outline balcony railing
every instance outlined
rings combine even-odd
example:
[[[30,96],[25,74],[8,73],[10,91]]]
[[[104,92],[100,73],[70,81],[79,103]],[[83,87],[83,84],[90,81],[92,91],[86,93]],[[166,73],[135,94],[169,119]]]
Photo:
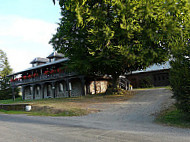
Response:
[[[51,80],[53,80],[60,79],[60,78],[72,76],[77,75],[77,74],[73,72],[71,73],[58,73],[46,75],[45,74],[39,75],[39,76],[28,79],[20,79],[16,81],[11,82],[11,86],[17,86],[31,83],[40,82]]]

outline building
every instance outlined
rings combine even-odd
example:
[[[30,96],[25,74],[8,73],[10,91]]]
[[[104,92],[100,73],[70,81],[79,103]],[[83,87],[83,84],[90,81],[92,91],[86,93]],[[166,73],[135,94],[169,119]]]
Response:
[[[86,76],[73,72],[68,72],[66,68],[63,68],[63,64],[70,60],[60,53],[54,52],[51,54],[46,58],[39,58],[41,57],[36,58],[31,62],[32,66],[31,68],[15,73],[7,76],[11,78],[10,83],[11,87],[13,91],[13,99],[14,97],[14,89],[19,86],[21,87],[23,100],[29,100],[49,98],[54,98],[69,97],[82,96],[87,94],[91,94],[102,93],[106,92],[108,84],[108,79],[104,77],[90,76]]]
[[[148,68],[144,70],[139,71],[135,71],[131,73],[126,76],[128,80],[130,80],[133,87],[134,88],[142,88],[151,87],[168,86],[170,84],[169,79],[169,71],[170,67],[169,62],[164,63],[166,64],[160,65],[155,65],[151,66]]]

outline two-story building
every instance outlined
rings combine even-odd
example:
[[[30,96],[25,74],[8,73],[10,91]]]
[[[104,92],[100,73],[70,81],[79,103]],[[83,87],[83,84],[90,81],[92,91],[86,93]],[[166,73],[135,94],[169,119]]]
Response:
[[[92,93],[90,94],[101,93],[106,92],[108,83],[107,79],[103,77],[93,77],[81,75],[77,73],[73,72],[68,72],[66,68],[63,68],[63,64],[70,60],[60,53],[54,52],[51,54],[46,58],[39,58],[41,57],[36,58],[31,62],[32,66],[32,67],[25,70],[8,75],[11,78],[10,83],[11,87],[13,91],[13,99],[14,97],[14,89],[19,86],[21,86],[23,100],[41,99],[48,98],[72,97],[77,96],[81,96]]]

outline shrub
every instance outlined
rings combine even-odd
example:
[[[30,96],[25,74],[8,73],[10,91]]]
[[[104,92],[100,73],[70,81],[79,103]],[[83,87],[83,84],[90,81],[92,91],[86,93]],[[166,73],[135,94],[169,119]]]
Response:
[[[8,80],[10,79],[7,78],[0,81],[1,86],[0,84],[0,100],[2,100],[11,99],[12,97],[12,89],[10,88],[10,84],[8,84]],[[19,97],[19,93],[20,89],[18,88],[16,88],[14,94],[15,92],[15,98],[18,97]]]
[[[6,88],[8,89],[0,90],[0,100],[3,100],[12,99],[13,95],[12,97],[12,89],[10,88]],[[16,88],[14,92],[15,94],[15,98],[19,97],[19,88]]]
[[[190,114],[190,58],[187,56],[178,56],[175,60],[170,63],[171,64],[170,77],[170,82],[173,92],[174,95],[173,96],[176,100],[176,104],[177,108],[181,110],[186,113]]]
[[[145,77],[140,80],[140,87],[143,88],[147,88],[155,86],[153,85],[153,81],[151,77],[149,76]]]

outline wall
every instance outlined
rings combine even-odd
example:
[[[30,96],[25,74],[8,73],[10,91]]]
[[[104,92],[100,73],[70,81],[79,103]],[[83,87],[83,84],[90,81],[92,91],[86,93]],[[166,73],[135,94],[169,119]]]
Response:
[[[71,97],[83,96],[82,95],[82,85],[80,80],[78,79],[74,79],[76,80],[71,80],[71,89],[72,87],[71,93]]]
[[[96,89],[96,94],[101,93],[105,93],[107,89],[108,85],[108,81],[91,81],[89,86],[90,88],[89,87],[90,94],[95,94],[95,87]]]
[[[141,88],[154,86],[155,87],[164,86],[168,86],[169,84],[169,69],[165,69],[165,70],[154,71],[148,72],[139,73],[135,74],[127,75],[127,79],[129,79],[130,80],[133,87],[134,88]]]
[[[28,87],[25,87],[24,92],[25,96],[25,100],[32,100],[33,99],[33,95],[32,97],[30,86],[26,86]]]
[[[81,81],[79,78],[75,78],[70,80],[71,84],[71,89],[70,93],[71,97],[75,97],[84,95],[86,94],[85,92],[86,91],[88,90],[88,93],[93,94],[95,94],[95,86],[93,85],[96,85],[96,93],[105,93],[107,89],[108,85],[108,81],[90,81],[90,84],[89,81],[87,87],[85,84],[83,87],[85,94],[82,94],[82,85]],[[59,81],[55,83],[55,96],[56,98],[69,97],[68,92],[65,81]],[[50,83],[45,83],[44,86],[44,91],[43,89],[44,94],[44,98],[54,98],[54,92],[53,94],[52,84]],[[43,98],[42,93],[41,86],[36,84],[35,86],[34,84],[34,89],[35,99],[41,99]],[[32,100],[33,98],[32,91],[30,86],[26,86],[24,90],[25,98],[27,100]],[[49,92],[48,90],[49,87]],[[63,85],[60,85],[61,84]]]
[[[68,97],[68,91],[66,91],[66,82],[64,81],[60,81],[62,82],[58,82],[56,84],[56,88],[55,86],[56,90],[56,98]],[[61,83],[63,85],[62,88],[62,90],[60,84]]]

